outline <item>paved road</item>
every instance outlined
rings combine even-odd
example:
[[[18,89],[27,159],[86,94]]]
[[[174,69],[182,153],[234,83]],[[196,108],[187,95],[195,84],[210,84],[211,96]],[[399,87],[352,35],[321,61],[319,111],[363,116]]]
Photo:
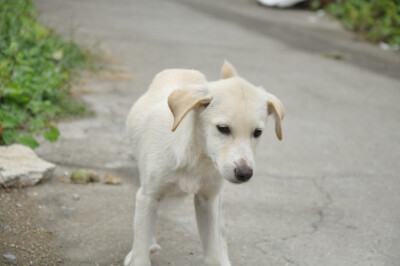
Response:
[[[227,227],[230,258],[234,265],[400,265],[400,165],[400,56],[363,42],[341,29],[340,24],[306,11],[265,9],[254,4],[213,1],[83,0],[35,0],[45,22],[67,37],[73,33],[75,39],[89,45],[98,43],[112,54],[120,64],[131,68],[132,80],[89,79],[86,86],[93,92],[81,96],[96,113],[96,117],[60,123],[63,137],[54,145],[43,144],[37,151],[41,156],[59,165],[56,177],[52,181],[28,190],[28,195],[38,207],[38,220],[54,233],[64,264],[69,265],[107,265],[120,263],[131,247],[134,195],[138,185],[138,172],[129,150],[124,129],[124,120],[131,105],[147,88],[154,74],[165,68],[179,67],[200,69],[211,81],[218,78],[220,66],[225,58],[231,61],[243,77],[277,95],[285,104],[287,112],[283,125],[284,142],[276,141],[271,123],[257,154],[257,171],[250,183],[238,186],[227,184],[224,195],[224,210]],[[196,229],[191,197],[161,213],[158,236],[163,249],[152,257],[153,265],[201,265],[201,249]],[[102,174],[109,172],[122,177],[123,185],[114,187],[98,184],[83,186],[59,183],[59,176],[78,167],[93,168]],[[325,55],[342,53],[346,60],[334,60]],[[75,192],[81,196],[78,202],[72,198]]]

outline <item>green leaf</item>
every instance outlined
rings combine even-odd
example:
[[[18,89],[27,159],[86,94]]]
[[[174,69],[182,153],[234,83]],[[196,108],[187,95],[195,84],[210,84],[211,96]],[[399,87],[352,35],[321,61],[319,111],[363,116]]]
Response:
[[[11,43],[9,49],[9,53],[15,53],[18,49],[18,43],[14,41],[12,42]]]
[[[28,103],[30,101],[30,97],[27,95],[21,95],[15,100],[19,103],[23,103],[21,104]]]
[[[14,128],[16,126],[20,125],[20,121],[15,117],[10,114],[8,114],[4,113],[2,116],[2,127],[6,129],[9,128]]]
[[[29,147],[33,149],[39,146],[39,143],[30,135],[25,135],[17,138],[19,143]]]
[[[2,134],[1,136],[4,141],[5,144],[7,145],[11,145],[18,136],[18,134],[15,130],[11,129],[5,129]]]
[[[53,142],[57,141],[58,138],[60,134],[59,130],[56,128],[51,128],[51,129],[45,132],[44,133],[44,138],[51,142]]]

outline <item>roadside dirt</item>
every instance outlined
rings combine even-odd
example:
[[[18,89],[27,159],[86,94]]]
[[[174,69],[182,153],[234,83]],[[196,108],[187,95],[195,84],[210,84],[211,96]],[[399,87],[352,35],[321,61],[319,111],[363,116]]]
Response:
[[[2,243],[0,246],[0,265],[54,265],[64,262],[58,253],[59,247],[54,244],[54,233],[43,227],[36,219],[39,206],[35,206],[28,197],[26,189],[0,189],[0,238]]]

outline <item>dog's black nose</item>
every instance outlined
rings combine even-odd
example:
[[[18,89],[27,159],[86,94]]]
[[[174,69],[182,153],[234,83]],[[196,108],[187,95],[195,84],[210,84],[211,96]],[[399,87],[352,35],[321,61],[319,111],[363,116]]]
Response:
[[[240,166],[236,168],[235,168],[234,172],[237,179],[242,182],[248,181],[252,176],[253,174],[253,169],[247,166]]]

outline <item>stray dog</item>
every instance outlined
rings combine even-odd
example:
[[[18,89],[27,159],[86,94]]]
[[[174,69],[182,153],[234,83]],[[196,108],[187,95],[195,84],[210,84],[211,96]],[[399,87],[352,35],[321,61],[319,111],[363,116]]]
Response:
[[[266,125],[268,115],[273,115],[275,122],[275,130],[278,140],[282,139],[281,121],[284,116],[284,107],[279,99],[261,88],[256,87],[237,75],[233,66],[225,61],[221,71],[222,80],[208,82],[203,74],[195,70],[177,69],[164,70],[155,77],[147,92],[135,103],[129,113],[127,121],[128,135],[138,162],[141,185],[136,194],[136,211],[134,219],[134,235],[133,248],[124,260],[124,265],[137,266],[151,266],[149,253],[161,248],[155,240],[157,213],[160,201],[167,196],[193,193],[197,223],[204,253],[204,265],[231,265],[229,261],[222,220],[220,213],[221,200],[219,194],[225,179],[236,184],[246,182],[252,177],[255,165],[254,158],[254,150]]]

